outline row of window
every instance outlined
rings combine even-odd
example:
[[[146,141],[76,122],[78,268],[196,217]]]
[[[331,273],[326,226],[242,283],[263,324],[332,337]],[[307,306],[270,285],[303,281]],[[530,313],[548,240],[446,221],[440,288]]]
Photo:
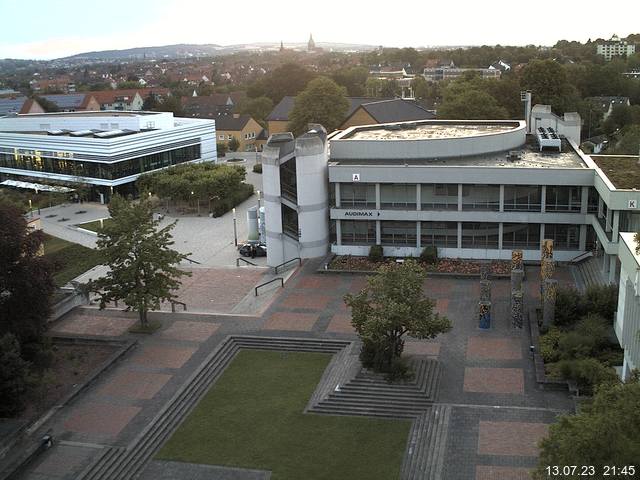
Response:
[[[463,248],[488,249],[499,249],[499,223],[461,222],[461,244]],[[540,224],[502,223],[502,249],[538,249],[540,245]],[[439,247],[458,248],[458,222],[420,222],[420,246],[433,245]],[[381,245],[416,247],[418,231],[416,222],[404,221],[380,221]],[[341,220],[341,244],[346,245],[372,245],[376,243],[376,221],[357,221]],[[554,239],[554,248],[561,250],[577,250],[579,246],[579,225],[561,224],[545,224],[545,238]]]
[[[463,211],[481,210],[486,211],[500,211],[500,185],[462,185],[461,206]],[[458,184],[420,184],[420,204],[422,210],[458,210]],[[542,186],[504,185],[504,211],[542,211]],[[380,184],[380,209],[417,210],[417,184]],[[545,212],[580,212],[582,199],[582,186],[547,186],[545,197]],[[340,208],[361,208],[372,209],[376,208],[376,184],[340,183]],[[588,202],[588,211],[593,213],[598,211],[598,194],[594,187],[590,187]],[[331,193],[335,203],[335,188],[331,188]]]
[[[67,175],[77,177],[95,178],[112,180],[146,172],[194,160],[199,159],[201,154],[200,144],[139,157],[119,162],[111,163],[89,162],[67,158],[51,158],[33,154],[0,154],[0,167]]]
[[[229,134],[227,135],[223,134],[219,134],[218,139],[221,141],[225,141],[225,138],[227,141],[231,141],[233,137],[233,135]],[[254,132],[244,133],[244,139],[246,140],[255,139],[256,137],[256,133]]]

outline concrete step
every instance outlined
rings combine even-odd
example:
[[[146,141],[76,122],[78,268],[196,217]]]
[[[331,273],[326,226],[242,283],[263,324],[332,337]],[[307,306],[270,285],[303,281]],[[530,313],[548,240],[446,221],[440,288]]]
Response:
[[[421,410],[412,410],[388,408],[381,408],[353,407],[345,408],[344,406],[324,405],[325,404],[314,407],[313,413],[319,413],[336,415],[355,416],[383,417],[386,418],[414,418],[422,412]]]

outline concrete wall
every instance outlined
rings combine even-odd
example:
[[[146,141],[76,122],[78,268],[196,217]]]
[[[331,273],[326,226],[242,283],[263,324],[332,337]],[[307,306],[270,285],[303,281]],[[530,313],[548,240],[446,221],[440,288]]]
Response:
[[[619,285],[619,296],[614,328],[620,344],[624,351],[624,360],[622,376],[626,381],[633,369],[640,368],[640,340],[639,336],[640,328],[640,255],[635,253],[636,244],[633,233],[623,233],[621,236],[620,249],[618,257],[621,263],[621,269]]]
[[[533,106],[529,127],[530,133],[535,133],[538,127],[553,128],[561,135],[563,135],[579,146],[581,142],[581,118],[579,114],[574,112],[564,114],[562,118],[552,113],[550,105],[538,105]]]

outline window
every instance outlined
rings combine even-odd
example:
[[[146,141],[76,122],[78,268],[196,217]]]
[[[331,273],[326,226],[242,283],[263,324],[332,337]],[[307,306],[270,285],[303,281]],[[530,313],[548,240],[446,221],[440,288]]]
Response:
[[[504,211],[541,211],[541,186],[504,185]]]
[[[498,223],[462,223],[462,248],[489,249],[497,249],[499,242],[499,227]]]
[[[298,216],[296,211],[285,204],[281,205],[282,223],[283,233],[298,240],[299,237]]]
[[[340,191],[341,207],[346,208],[352,207],[361,208],[367,208],[374,209],[376,206],[376,201],[375,184],[343,183],[340,186]]]
[[[599,195],[595,187],[589,187],[588,200],[587,211],[588,213],[597,214],[598,210],[599,199]]]
[[[421,184],[421,210],[458,210],[458,184]]]
[[[545,211],[572,212],[580,212],[581,208],[581,187],[573,186],[546,186]]]
[[[347,245],[372,245],[376,243],[376,221],[341,220],[341,236],[342,244]]]
[[[224,142],[225,136],[224,134],[220,134],[219,136],[219,140],[223,140]]]
[[[463,185],[462,190],[462,210],[474,210],[495,211],[499,211],[500,195],[500,185]]]
[[[540,224],[503,223],[503,249],[540,249]]]
[[[383,245],[402,246],[417,247],[416,223],[408,221],[381,221],[381,240]]]
[[[285,198],[287,198],[295,203],[297,200],[297,184],[296,161],[295,156],[293,158],[287,161],[280,166],[280,183],[281,195]]]
[[[380,188],[381,204],[381,209],[400,209],[407,210],[409,209],[416,210],[416,184],[381,184]]]
[[[457,222],[429,222],[423,221],[421,224],[421,247],[431,246],[455,248],[457,247],[458,226]]]
[[[229,134],[228,136],[227,134],[227,140],[231,141],[233,137],[233,136]]]
[[[557,224],[545,224],[545,238],[554,240],[554,249],[559,250],[578,250],[579,246],[579,225]]]

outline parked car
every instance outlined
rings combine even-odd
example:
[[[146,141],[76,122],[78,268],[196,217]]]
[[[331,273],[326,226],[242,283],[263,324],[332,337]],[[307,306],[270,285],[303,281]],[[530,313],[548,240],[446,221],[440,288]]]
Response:
[[[239,247],[239,251],[240,255],[247,257],[253,257],[251,256],[259,257],[263,257],[267,255],[267,250],[265,244],[254,244],[246,243]],[[255,249],[255,255],[252,255],[252,245]]]

